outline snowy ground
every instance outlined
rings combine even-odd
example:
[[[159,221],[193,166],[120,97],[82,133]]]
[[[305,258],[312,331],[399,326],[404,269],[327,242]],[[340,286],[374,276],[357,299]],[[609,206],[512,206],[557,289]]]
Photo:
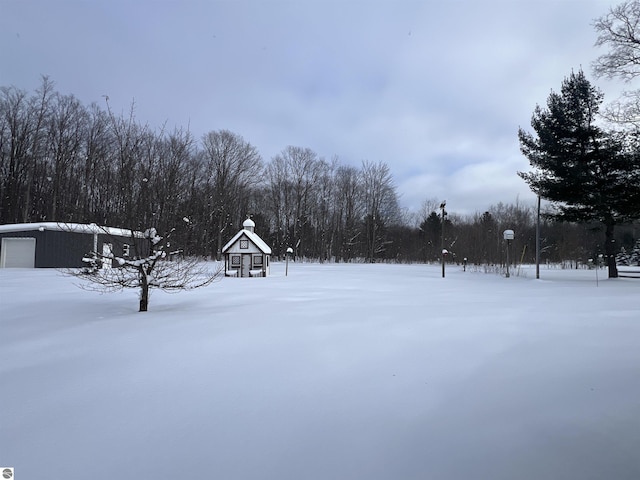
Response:
[[[0,270],[0,466],[15,466],[15,480],[65,479],[82,480],[140,479],[407,480],[640,479],[640,280],[596,278],[595,271],[542,270],[538,281],[531,269],[509,278],[448,267],[445,280],[438,266],[291,264],[286,278],[283,264],[273,264],[270,279],[225,279],[207,288],[177,295],[153,294],[149,313],[138,313],[135,292],[101,295],[76,288],[73,280],[52,270]]]

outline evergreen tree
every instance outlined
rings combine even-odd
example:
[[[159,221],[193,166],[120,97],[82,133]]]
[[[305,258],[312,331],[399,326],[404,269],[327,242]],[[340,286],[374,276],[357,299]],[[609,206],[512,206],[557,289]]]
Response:
[[[553,92],[549,95],[546,108],[536,107],[531,122],[535,136],[519,128],[519,139],[522,152],[528,159],[534,171],[519,173],[535,193],[552,202],[556,208],[554,217],[561,220],[586,222],[598,220],[605,228],[605,249],[609,270],[609,277],[617,277],[615,259],[614,226],[636,216],[639,210],[640,186],[638,180],[639,158],[627,144],[629,139],[621,134],[605,131],[597,123],[597,116],[604,95],[587,80],[583,72],[579,70],[564,80],[560,93]]]
[[[616,264],[618,265],[625,266],[629,266],[631,259],[630,261],[631,256],[629,255],[624,247],[621,247],[620,251],[616,256]]]
[[[432,211],[430,215],[420,224],[419,229],[423,242],[425,254],[424,256],[425,262],[430,262],[437,261],[440,259],[441,249],[441,243],[442,223],[440,217],[437,212]]]
[[[640,266],[640,240],[637,240],[634,246],[630,256],[630,265],[639,266]]]

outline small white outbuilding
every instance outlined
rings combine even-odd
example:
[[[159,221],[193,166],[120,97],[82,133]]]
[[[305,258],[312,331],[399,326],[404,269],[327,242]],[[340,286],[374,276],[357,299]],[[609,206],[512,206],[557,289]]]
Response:
[[[246,219],[243,224],[243,228],[223,247],[222,251],[225,261],[225,275],[236,277],[266,277],[269,273],[269,265],[271,252],[271,248],[255,233],[255,223],[250,219]]]

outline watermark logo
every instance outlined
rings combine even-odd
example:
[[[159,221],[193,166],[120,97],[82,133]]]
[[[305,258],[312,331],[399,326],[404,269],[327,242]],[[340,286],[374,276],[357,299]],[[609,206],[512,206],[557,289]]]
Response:
[[[0,471],[2,472],[2,478],[5,479],[10,480],[14,479],[14,468],[12,467],[0,467]]]

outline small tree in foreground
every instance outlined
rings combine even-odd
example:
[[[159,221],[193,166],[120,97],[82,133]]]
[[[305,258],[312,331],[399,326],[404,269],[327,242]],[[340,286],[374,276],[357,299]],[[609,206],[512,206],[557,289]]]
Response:
[[[88,266],[70,274],[88,281],[82,288],[102,292],[114,292],[129,288],[140,289],[139,311],[144,312],[148,310],[150,291],[153,287],[168,292],[190,290],[208,285],[222,276],[222,264],[218,262],[212,263],[204,262],[194,257],[182,257],[178,251],[170,252],[170,233],[164,237],[159,236],[155,228],[151,228],[138,237],[132,232],[132,244],[136,246],[136,254],[130,258],[117,257],[112,254],[102,254],[92,251],[84,260]],[[117,267],[104,267],[105,261],[116,261]],[[143,249],[148,250],[141,255]]]

